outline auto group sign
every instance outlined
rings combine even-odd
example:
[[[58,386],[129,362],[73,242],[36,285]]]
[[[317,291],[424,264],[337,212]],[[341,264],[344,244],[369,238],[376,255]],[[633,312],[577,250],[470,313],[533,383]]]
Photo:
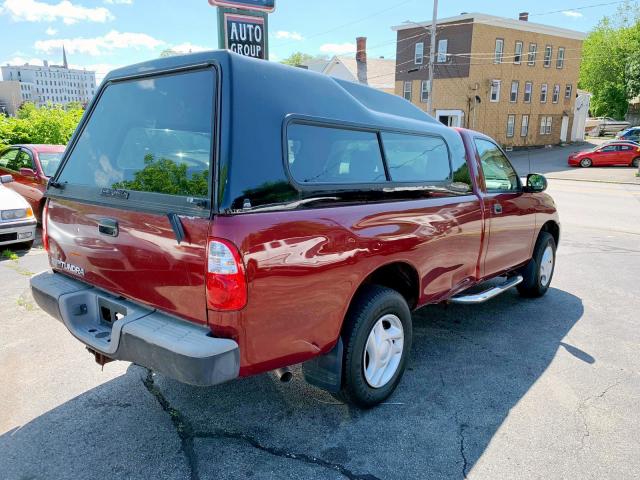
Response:
[[[265,59],[265,54],[266,50],[265,43],[266,36],[265,31],[265,19],[261,16],[244,15],[228,12],[224,12],[224,18],[225,40],[225,48],[240,54],[256,58]]]

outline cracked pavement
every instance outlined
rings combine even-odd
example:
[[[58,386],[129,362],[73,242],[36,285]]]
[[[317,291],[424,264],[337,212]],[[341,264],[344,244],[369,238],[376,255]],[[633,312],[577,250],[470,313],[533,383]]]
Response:
[[[611,479],[636,478],[640,469],[640,328],[638,276],[640,269],[640,187],[550,180],[550,191],[559,205],[563,228],[556,272],[549,295],[539,300],[523,300],[511,291],[481,306],[431,306],[414,313],[413,353],[402,383],[387,403],[367,412],[345,405],[303,381],[299,367],[294,367],[294,381],[284,385],[268,373],[210,388],[190,387],[125,362],[113,362],[102,369],[62,325],[45,316],[34,303],[28,289],[29,274],[48,268],[46,256],[39,247],[17,260],[0,260],[0,283],[3,292],[0,314],[0,479],[100,478],[227,479],[534,479]]]

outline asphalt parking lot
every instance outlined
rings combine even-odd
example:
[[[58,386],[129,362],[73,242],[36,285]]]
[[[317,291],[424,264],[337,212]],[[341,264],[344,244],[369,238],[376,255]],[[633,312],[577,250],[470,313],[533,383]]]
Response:
[[[170,479],[246,478],[265,479],[297,478],[304,479],[514,479],[616,479],[637,478],[640,467],[640,314],[639,276],[640,268],[640,186],[551,179],[549,191],[557,201],[563,227],[555,277],[550,292],[540,300],[523,300],[513,290],[481,306],[429,306],[414,314],[414,342],[409,368],[399,388],[386,404],[365,412],[336,402],[331,396],[305,384],[298,368],[291,383],[281,384],[270,373],[210,388],[189,387],[128,363],[110,363],[102,369],[62,325],[43,314],[34,303],[28,288],[29,275],[47,268],[47,255],[38,247],[16,260],[0,259],[0,283],[3,293],[0,305],[0,474],[3,479],[157,478]]]

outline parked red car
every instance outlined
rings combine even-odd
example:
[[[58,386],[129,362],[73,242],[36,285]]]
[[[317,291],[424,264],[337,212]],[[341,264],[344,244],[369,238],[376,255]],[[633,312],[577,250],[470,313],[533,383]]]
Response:
[[[306,380],[360,406],[369,407],[382,401],[394,391],[405,369],[412,341],[412,309],[439,302],[478,304],[515,286],[524,297],[544,296],[552,279],[560,230],[558,217],[543,176],[531,174],[524,185],[497,142],[477,132],[446,127],[400,97],[310,71],[221,51],[164,58],[110,72],[70,143],[60,168],[48,185],[43,237],[53,271],[33,276],[31,286],[35,300],[93,352],[97,361],[128,360],[191,385],[213,385],[236,378],[276,370],[281,378],[290,378],[289,366],[300,363]],[[505,277],[483,288],[483,281]]]
[[[36,217],[40,223],[44,200],[43,195],[48,180],[55,172],[60,162],[66,146],[60,145],[42,145],[25,144],[21,145],[14,145],[0,152],[0,175],[11,175],[14,181],[5,185],[23,196],[30,204]]]
[[[640,145],[634,142],[617,141],[604,144],[591,150],[572,153],[568,158],[568,166],[575,166],[588,167],[595,166],[631,166],[637,168],[640,164]]]

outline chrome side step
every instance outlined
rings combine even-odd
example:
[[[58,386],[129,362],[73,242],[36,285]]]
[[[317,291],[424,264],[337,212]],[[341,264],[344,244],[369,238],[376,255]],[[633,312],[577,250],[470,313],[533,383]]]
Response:
[[[477,304],[485,302],[495,297],[509,289],[519,284],[523,281],[523,277],[520,275],[516,275],[516,276],[509,278],[503,283],[501,284],[479,293],[464,295],[466,294],[460,294],[455,296],[450,299],[450,303],[461,304]]]

